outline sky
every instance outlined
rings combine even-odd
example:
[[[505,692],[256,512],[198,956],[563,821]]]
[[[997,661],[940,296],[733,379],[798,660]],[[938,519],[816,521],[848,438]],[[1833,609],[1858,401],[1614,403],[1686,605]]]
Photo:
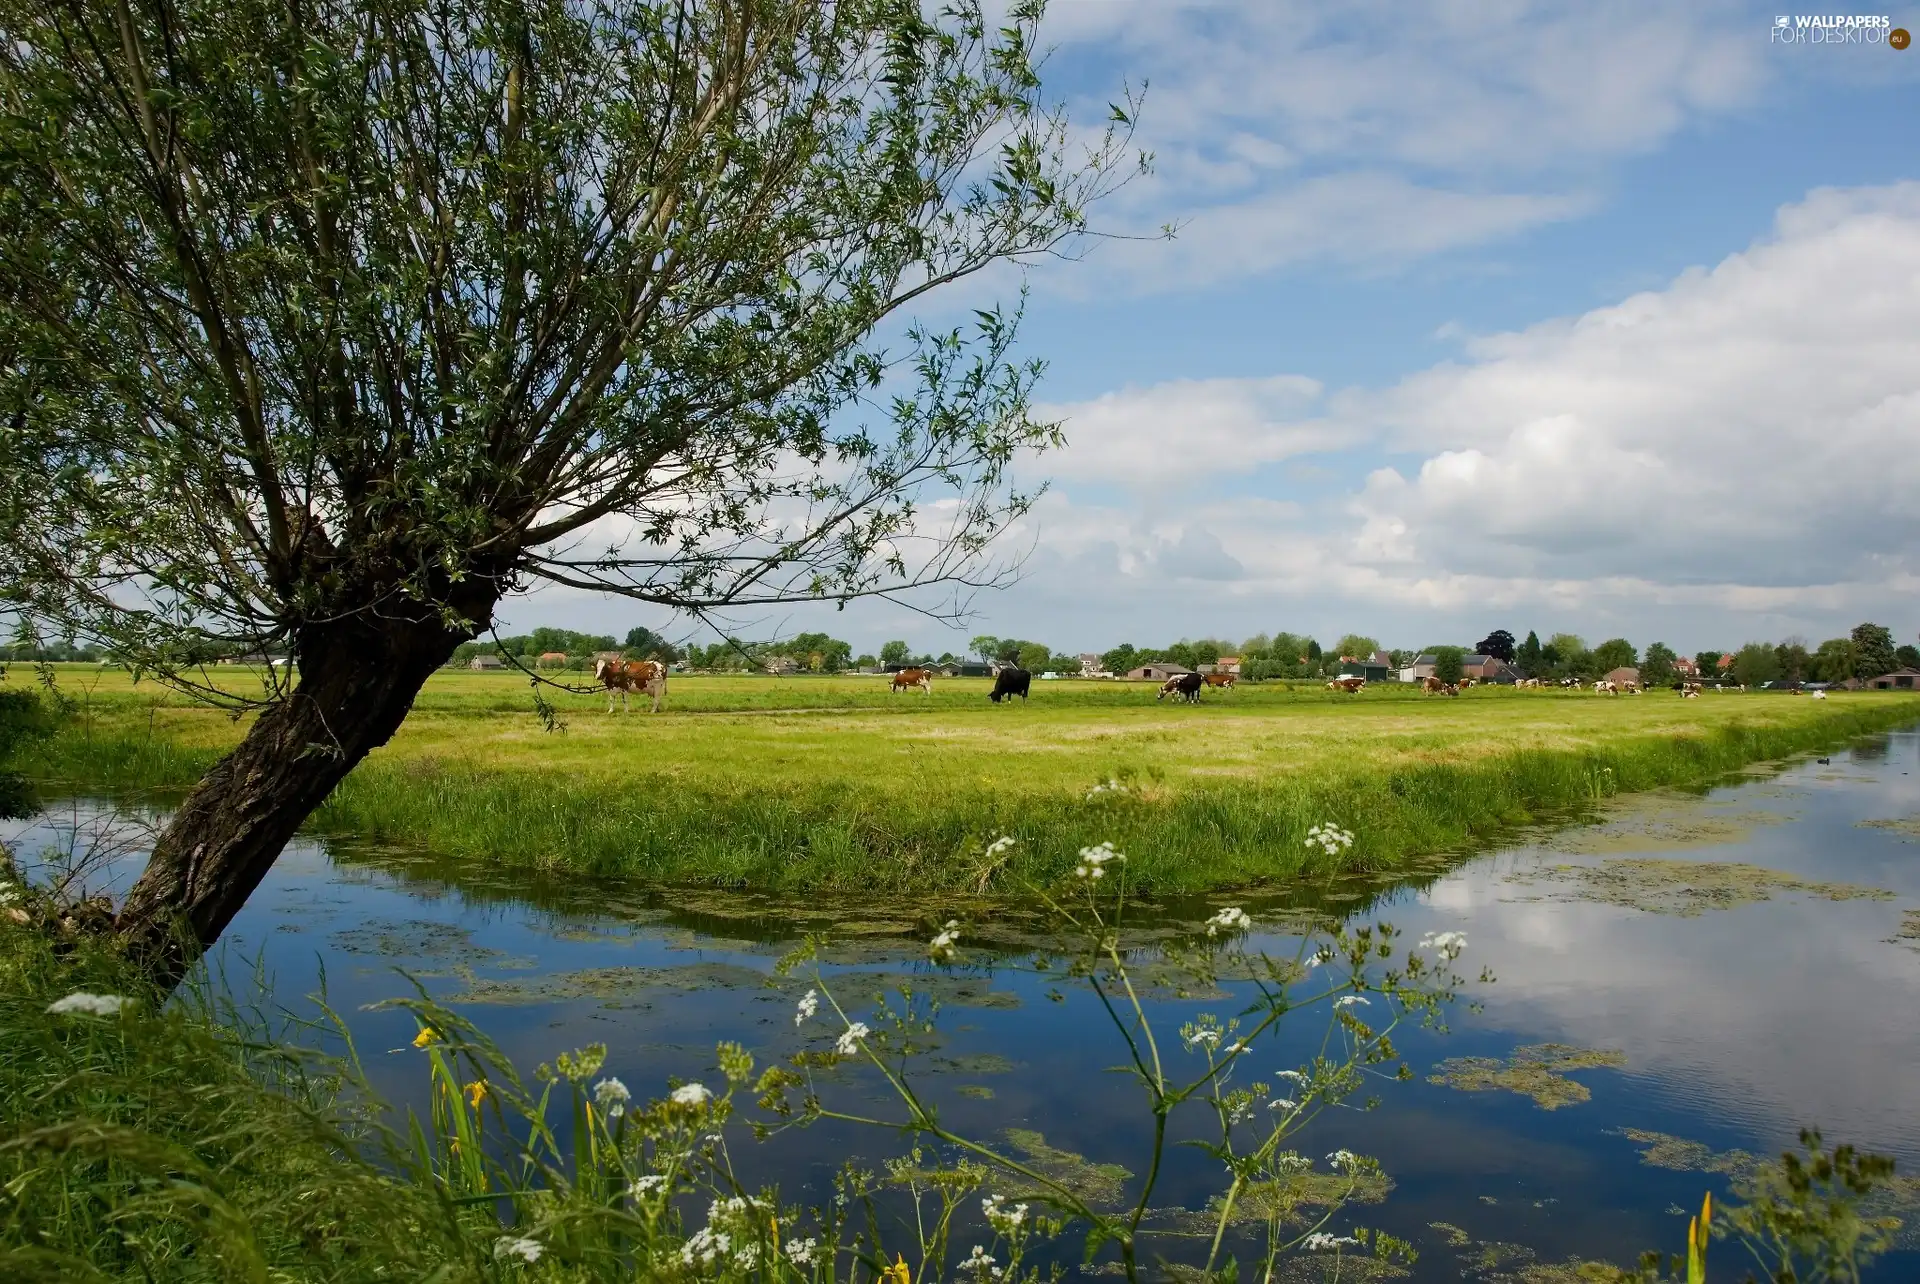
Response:
[[[999,549],[1022,563],[1017,583],[974,597],[969,617],[948,626],[904,605],[802,606],[733,620],[749,638],[823,628],[866,652],[895,637],[924,652],[961,651],[977,632],[1036,640],[1064,653],[1285,630],[1331,640],[1356,631],[1390,646],[1469,645],[1493,628],[1665,642],[1683,651],[1798,636],[1814,643],[1870,619],[1913,642],[1920,614],[1920,49],[1780,37],[1776,10],[1735,3],[1331,3],[1054,0],[1044,30],[1047,84],[1077,118],[1096,125],[1126,86],[1146,86],[1137,139],[1155,154],[1154,170],[1093,210],[1094,226],[1124,238],[1176,222],[1175,239],[1106,239],[1085,256],[970,283],[936,309],[1029,293],[1021,348],[1048,362],[1039,411],[1065,425],[1067,448],[1020,461],[1020,479],[1049,489]],[[549,589],[505,607],[504,631],[542,623],[620,633],[636,624],[703,641],[699,627],[630,602]],[[1891,21],[1920,30],[1920,7]]]

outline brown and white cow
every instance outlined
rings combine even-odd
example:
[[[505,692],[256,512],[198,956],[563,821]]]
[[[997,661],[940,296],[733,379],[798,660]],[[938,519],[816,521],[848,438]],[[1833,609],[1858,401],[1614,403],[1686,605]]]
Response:
[[[1343,691],[1349,694],[1358,694],[1366,685],[1366,678],[1347,677],[1330,680],[1327,684],[1328,688]]]
[[[1162,700],[1171,694],[1179,701],[1198,704],[1201,690],[1207,685],[1204,680],[1205,676],[1198,673],[1186,673],[1170,676],[1163,684],[1155,700]]]
[[[1603,679],[1595,681],[1593,688],[1596,694],[1611,695],[1619,694],[1619,687],[1614,683]]]
[[[1422,685],[1424,692],[1428,695],[1450,693],[1449,684],[1434,676],[1429,676],[1423,679]]]
[[[912,688],[917,686],[930,696],[931,692],[931,670],[924,668],[915,667],[901,670],[893,675],[891,689],[895,693]]]
[[[1209,673],[1204,675],[1205,684],[1210,687],[1229,689],[1233,688],[1236,682],[1236,675],[1229,673]]]
[[[616,699],[630,712],[629,693],[637,691],[652,698],[652,712],[660,712],[666,692],[667,668],[662,662],[647,660],[626,660],[602,658],[595,662],[594,677],[603,684],[609,695],[609,713],[613,712]]]
[[[1682,683],[1680,690],[1680,698],[1697,698],[1701,693],[1701,685],[1697,682],[1689,682]]]

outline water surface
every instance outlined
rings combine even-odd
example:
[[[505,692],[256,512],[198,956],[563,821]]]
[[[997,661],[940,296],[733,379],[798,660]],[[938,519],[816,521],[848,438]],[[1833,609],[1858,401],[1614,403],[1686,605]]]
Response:
[[[1455,1009],[1447,1035],[1414,1032],[1399,1040],[1417,1080],[1382,1085],[1379,1109],[1329,1111],[1300,1140],[1307,1155],[1345,1148],[1379,1157],[1395,1186],[1383,1203],[1348,1209],[1332,1227],[1379,1226],[1420,1247],[1412,1279],[1528,1279],[1527,1270],[1577,1257],[1630,1262],[1642,1248],[1678,1249],[1703,1190],[1723,1191],[1744,1160],[1789,1146],[1803,1124],[1895,1157],[1906,1175],[1920,1164],[1920,731],[1875,737],[1821,761],[1754,769],[1713,789],[1615,799],[1593,816],[1397,882],[1370,880],[1148,907],[1138,920],[1146,938],[1186,939],[1221,904],[1245,904],[1257,923],[1245,946],[1292,957],[1303,911],[1389,921],[1406,932],[1465,931],[1464,972],[1490,966],[1498,981],[1470,990],[1481,1010]],[[290,848],[234,924],[217,958],[236,976],[258,961],[280,1001],[297,1010],[324,979],[332,1005],[348,1014],[378,1088],[402,1106],[421,1101],[425,1072],[411,1049],[412,1018],[366,1006],[410,991],[404,970],[483,1026],[524,1068],[590,1041],[609,1046],[607,1069],[645,1096],[674,1076],[715,1081],[714,1042],[737,1039],[767,1063],[803,1046],[791,1017],[805,978],[775,978],[774,964],[808,928],[829,927],[838,941],[824,974],[857,1016],[872,1004],[864,996],[904,980],[943,999],[937,1047],[916,1071],[950,1127],[992,1141],[1024,1128],[1092,1161],[1143,1169],[1148,1122],[1137,1087],[1111,1070],[1125,1053],[1092,995],[1024,968],[1038,920],[1015,906],[978,917],[957,969],[928,965],[922,912],[894,901],[787,904],[711,891],[675,893],[458,866],[406,853],[302,840]],[[896,1136],[821,1126],[756,1145],[742,1132],[732,1143],[739,1170],[797,1202],[819,1202],[841,1159],[898,1153]],[[104,803],[80,799],[4,832],[27,865],[101,841]],[[1155,1204],[1199,1208],[1219,1187],[1216,1163],[1185,1147],[1175,1152]],[[1305,1012],[1252,1060],[1247,1078],[1300,1064],[1325,1024]],[[1244,1006],[1244,985],[1222,994],[1152,1001],[1154,1024],[1167,1035],[1202,1011],[1230,1017]],[[1522,1081],[1537,1098],[1487,1082],[1522,1050],[1550,1043],[1585,1051],[1519,1054],[1584,1067]],[[1920,1279],[1920,1184],[1900,1244],[1872,1278]],[[877,1078],[844,1069],[832,1081],[842,1107],[884,1112],[889,1102]],[[139,838],[121,829],[120,849],[88,874],[102,890],[119,891],[138,868]]]

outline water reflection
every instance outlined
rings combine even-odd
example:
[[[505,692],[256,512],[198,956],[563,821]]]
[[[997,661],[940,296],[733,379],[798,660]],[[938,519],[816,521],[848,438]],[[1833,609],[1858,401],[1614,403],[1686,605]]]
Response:
[[[1920,1160],[1920,950],[1900,935],[1920,901],[1919,828],[1920,734],[1903,733],[1714,788],[1624,799],[1575,826],[1544,829],[1469,861],[1438,862],[1414,876],[1142,905],[1127,944],[1144,963],[1199,936],[1199,924],[1223,904],[1243,904],[1261,925],[1253,945],[1291,956],[1299,932],[1349,916],[1389,919],[1406,931],[1466,930],[1473,969],[1488,964],[1500,978],[1444,1037],[1415,1033],[1401,1042],[1420,1077],[1387,1090],[1378,1112],[1337,1111],[1302,1140],[1308,1152],[1344,1147],[1379,1156],[1395,1183],[1390,1197],[1357,1215],[1421,1246],[1417,1279],[1511,1276],[1525,1266],[1578,1256],[1626,1261],[1641,1247],[1676,1248],[1703,1187],[1722,1189],[1741,1152],[1772,1153],[1805,1124],[1895,1155],[1910,1173]],[[815,896],[802,905],[714,890],[662,890],[451,864],[370,845],[301,843],[290,849],[240,917],[213,963],[240,973],[257,958],[289,1004],[326,982],[335,1007],[350,1013],[379,1087],[397,1102],[418,1101],[425,1079],[403,1048],[413,1029],[404,1014],[363,1010],[408,988],[396,967],[465,1010],[525,1066],[591,1040],[610,1045],[608,1068],[634,1086],[712,1075],[713,1043],[736,1038],[769,1060],[794,1050],[793,1002],[804,981],[775,976],[774,963],[805,931],[831,932],[826,973],[845,996],[869,996],[908,982],[944,1003],[928,1091],[951,1126],[988,1137],[1028,1128],[1048,1150],[1138,1170],[1148,1124],[1134,1086],[1107,1071],[1122,1054],[1096,1001],[1019,965],[1058,944],[1031,907],[961,903],[915,908]],[[29,867],[81,863],[88,887],[119,892],[136,871],[140,832],[103,825],[97,804],[66,804],[7,836]],[[819,1197],[841,1155],[885,1153],[890,1139],[825,1127],[785,1135],[753,1151],[751,1169],[796,1197]],[[1233,983],[1206,995],[1162,984],[1151,1002],[1166,1030],[1200,1011],[1236,1012],[1243,998]],[[1184,1148],[1166,1174],[1165,1202],[1197,1206],[1219,1186],[1213,1161]],[[965,967],[942,973],[924,961],[930,927],[951,912],[970,919]],[[1287,1030],[1260,1073],[1297,1063],[1321,1028]],[[1913,1225],[1881,1280],[1920,1276]],[[880,1086],[849,1075],[846,1090],[883,1103]]]

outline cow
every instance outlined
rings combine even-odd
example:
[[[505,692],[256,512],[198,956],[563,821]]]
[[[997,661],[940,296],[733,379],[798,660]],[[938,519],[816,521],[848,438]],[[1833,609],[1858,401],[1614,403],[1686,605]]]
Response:
[[[1231,673],[1210,673],[1204,675],[1205,684],[1210,687],[1229,689],[1233,688],[1236,682],[1236,676]]]
[[[1205,685],[1204,675],[1197,673],[1185,673],[1169,677],[1162,685],[1156,699],[1161,700],[1171,693],[1178,700],[1183,700],[1190,703],[1198,703],[1201,691]]]
[[[917,686],[930,696],[931,690],[931,671],[925,668],[914,667],[901,670],[895,673],[892,678],[891,690],[896,693]]]
[[[1815,689],[1809,693],[1810,698],[1820,700],[1826,699],[1826,695],[1824,690]]]
[[[1456,685],[1463,690],[1475,685],[1476,679],[1470,676],[1463,676]]]
[[[1558,684],[1563,688],[1579,688],[1582,684],[1580,679],[1576,677],[1568,677],[1561,680]]]
[[[1366,686],[1366,679],[1357,677],[1344,677],[1331,680],[1327,683],[1329,689],[1341,690],[1349,694],[1357,694]]]
[[[652,713],[660,712],[666,692],[667,666],[659,661],[645,660],[630,661],[603,657],[596,661],[594,675],[609,693],[609,713],[613,712],[616,698],[625,710],[630,711],[629,692],[638,691],[653,698]]]
[[[1429,676],[1422,681],[1423,691],[1428,695],[1437,694],[1446,694],[1450,692],[1449,684],[1434,676]]]
[[[1516,688],[1538,688],[1542,686],[1541,679],[1534,677],[1518,679],[1515,684]]]
[[[1602,679],[1595,682],[1593,688],[1596,694],[1611,695],[1619,695],[1619,688],[1615,683]]]
[[[1701,692],[1701,685],[1697,682],[1683,682],[1679,690],[1681,698],[1698,698]]]
[[[1001,668],[996,672],[994,688],[988,698],[996,704],[1001,702],[1003,698],[1010,700],[1016,694],[1025,701],[1029,696],[1031,673],[1016,666],[1009,665]]]

